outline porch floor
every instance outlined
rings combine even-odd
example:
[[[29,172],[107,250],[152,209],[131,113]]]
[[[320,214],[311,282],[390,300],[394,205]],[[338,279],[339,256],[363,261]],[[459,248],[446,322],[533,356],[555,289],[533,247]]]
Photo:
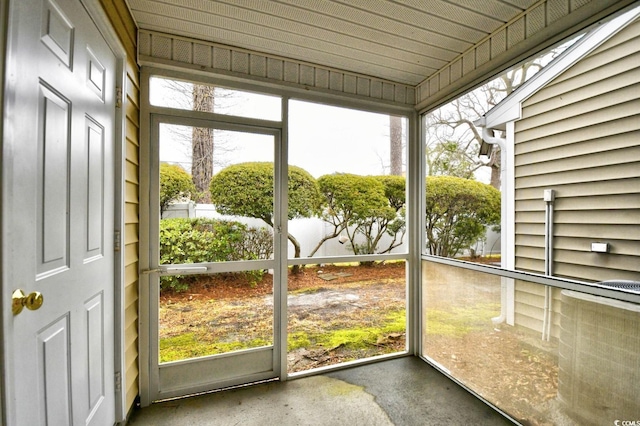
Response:
[[[389,425],[508,425],[512,423],[441,373],[417,357],[405,357],[283,382],[271,382],[242,388],[160,403],[133,412],[128,425],[135,426],[190,425],[194,426],[209,425],[323,425],[364,425],[368,426]]]

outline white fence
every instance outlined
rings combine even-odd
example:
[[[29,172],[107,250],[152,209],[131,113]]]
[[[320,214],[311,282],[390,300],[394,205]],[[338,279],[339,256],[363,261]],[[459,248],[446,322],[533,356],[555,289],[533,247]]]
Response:
[[[301,250],[301,257],[307,257],[325,235],[333,233],[333,227],[318,218],[291,219],[288,224],[290,234],[294,236],[300,244]],[[205,204],[183,203],[181,204],[172,204],[163,214],[162,218],[189,218],[203,217],[237,221],[256,228],[270,227],[260,219],[235,216],[227,216],[218,214],[212,204]],[[314,257],[333,256],[351,255],[349,244],[340,244],[337,237],[325,242],[315,253]],[[378,245],[379,249],[388,247],[391,241],[390,236],[385,234]],[[407,251],[406,235],[403,244],[392,251],[392,253],[402,253]],[[289,242],[288,252],[290,257],[293,257],[293,245]]]
[[[323,237],[333,232],[333,227],[325,222],[318,218],[304,218],[289,221],[289,233],[295,237],[301,245],[301,257],[307,257]],[[162,218],[192,218],[203,217],[237,221],[256,228],[269,227],[266,223],[259,219],[235,216],[224,216],[216,212],[213,205],[209,204],[179,203],[170,205],[163,214]],[[325,242],[315,254],[314,257],[351,255],[349,244],[340,244],[337,237]],[[500,234],[488,230],[484,242],[479,242],[474,248],[477,255],[487,255],[500,253]],[[377,249],[386,249],[391,241],[391,236],[384,234]],[[403,253],[408,250],[406,234],[403,243],[390,253]],[[290,257],[293,257],[293,245],[289,242],[288,252]]]

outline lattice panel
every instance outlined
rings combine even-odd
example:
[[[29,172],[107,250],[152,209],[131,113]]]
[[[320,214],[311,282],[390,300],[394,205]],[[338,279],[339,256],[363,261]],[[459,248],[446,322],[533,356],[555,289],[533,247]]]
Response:
[[[316,90],[384,101],[391,103],[412,106],[416,104],[415,87],[408,85],[377,79],[371,77],[315,65],[216,44],[153,32],[145,30],[139,30],[139,62],[144,65],[162,66],[162,64],[184,66],[196,66],[201,70],[230,75],[298,86],[307,90]]]

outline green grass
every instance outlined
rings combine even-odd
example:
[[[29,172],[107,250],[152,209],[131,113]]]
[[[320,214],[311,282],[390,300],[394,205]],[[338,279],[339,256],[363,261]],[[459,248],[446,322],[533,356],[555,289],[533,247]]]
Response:
[[[325,330],[318,332],[312,332],[298,331],[290,334],[288,340],[288,350],[292,351],[299,348],[308,348],[306,349],[321,347],[329,349],[341,346],[347,349],[355,350],[369,348],[377,342],[378,338],[393,333],[404,333],[406,328],[406,311],[405,309],[387,313],[381,325],[377,326],[361,327],[356,324],[350,328],[342,328],[331,330]]]
[[[220,342],[210,341],[205,338],[194,333],[186,333],[181,335],[172,337],[162,338],[159,343],[160,351],[160,362],[168,362],[198,357],[219,354],[233,351],[271,345],[271,343],[262,339],[255,339],[245,342],[240,341],[232,342]]]
[[[290,351],[293,350],[310,346],[311,342],[307,333],[298,331],[299,332],[290,333],[288,336],[288,347]]]
[[[386,324],[383,328],[382,331],[387,334],[389,333],[404,332],[406,331],[406,310],[402,309],[391,313],[386,316]]]
[[[395,333],[404,333],[406,328],[406,311],[402,309],[385,313],[380,325],[362,326],[355,322],[349,326],[343,323],[334,323],[330,321],[324,324],[328,327],[321,330],[316,328],[312,331],[303,326],[288,334],[288,351],[304,348],[308,349],[321,348],[329,349],[339,347],[355,351],[370,348],[377,343],[379,338]],[[491,318],[499,315],[499,305],[491,302],[468,307],[456,307],[445,310],[431,309],[427,311],[426,331],[428,335],[461,338],[471,332],[481,330],[491,326]],[[270,345],[271,343],[263,339],[228,342],[211,340],[211,335],[190,332],[178,336],[162,338],[160,342],[160,362],[167,362]]]
[[[301,348],[309,349],[322,347],[328,349],[340,346],[352,350],[364,349],[369,348],[376,344],[378,338],[394,333],[405,333],[406,310],[398,310],[386,314],[384,320],[380,326],[360,327],[356,324],[351,328],[344,328],[333,330],[324,330],[320,332],[309,332],[302,330],[293,332],[288,335],[288,350],[290,351]],[[241,350],[270,345],[271,343],[261,339],[255,339],[244,342],[240,341],[230,342],[211,341],[208,336],[190,332],[178,336],[162,338],[160,342],[160,362],[168,362]]]
[[[361,349],[375,343],[377,338],[376,332],[369,327],[362,329],[350,329],[336,330],[320,334],[311,339],[311,340],[315,341],[315,345],[327,348],[334,348],[340,346],[350,349]]]

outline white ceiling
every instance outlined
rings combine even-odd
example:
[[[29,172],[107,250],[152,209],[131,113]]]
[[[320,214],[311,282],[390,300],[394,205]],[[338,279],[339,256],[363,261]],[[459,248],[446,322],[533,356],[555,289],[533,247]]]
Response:
[[[182,36],[228,45],[375,77],[409,85],[417,85],[537,2],[539,0],[127,0],[139,28]]]

